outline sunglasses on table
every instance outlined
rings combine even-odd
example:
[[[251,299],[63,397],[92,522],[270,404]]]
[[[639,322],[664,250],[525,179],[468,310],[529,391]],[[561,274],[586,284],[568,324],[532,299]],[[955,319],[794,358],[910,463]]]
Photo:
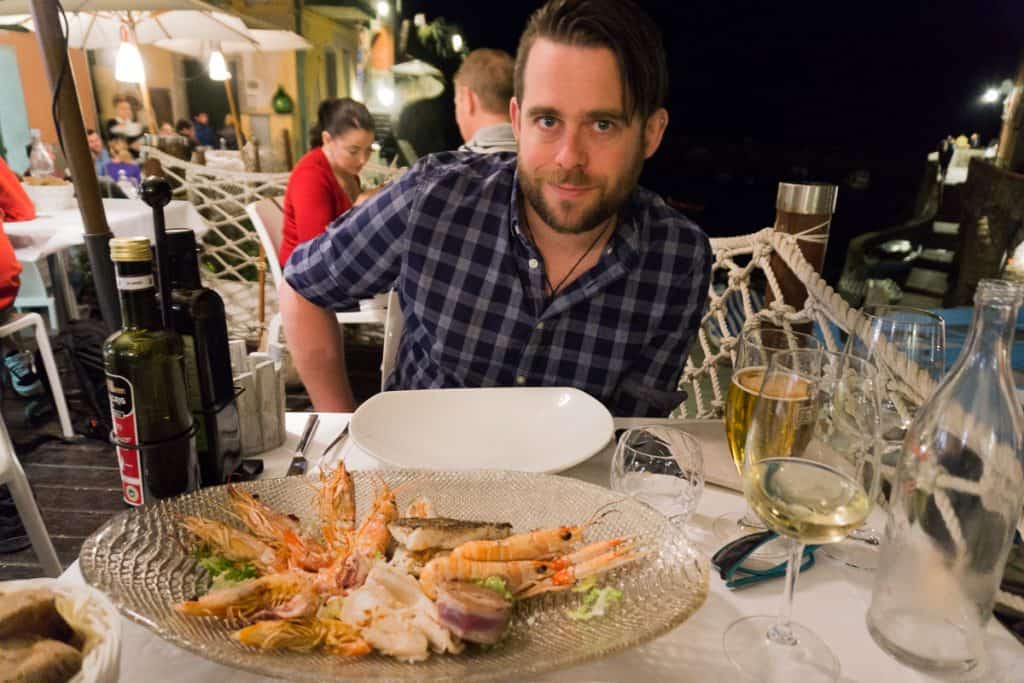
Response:
[[[760,547],[779,536],[775,532],[766,530],[738,538],[719,549],[712,558],[712,564],[728,588],[733,589],[740,588],[786,575],[787,565],[786,561],[769,568],[759,568],[743,564]],[[800,571],[804,572],[815,565],[814,551],[819,547],[815,545],[808,545],[804,548]]]

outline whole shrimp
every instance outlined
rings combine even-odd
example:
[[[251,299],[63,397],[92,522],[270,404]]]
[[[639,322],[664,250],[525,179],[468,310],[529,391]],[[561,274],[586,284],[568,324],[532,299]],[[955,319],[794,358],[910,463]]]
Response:
[[[377,492],[371,511],[355,533],[352,551],[345,561],[340,580],[341,584],[346,588],[362,585],[375,559],[383,558],[391,539],[388,524],[396,520],[399,516],[396,498],[397,493],[409,483],[392,490],[383,481],[379,481]]]
[[[197,599],[177,604],[173,609],[187,616],[202,616],[251,618],[257,615],[281,611],[296,616],[314,613],[320,604],[314,590],[311,576],[293,572],[272,574],[246,581],[207,593]]]
[[[356,513],[354,484],[342,458],[335,470],[330,475],[320,472],[320,484],[314,499],[321,524],[321,533],[326,544],[333,548],[341,548],[348,545],[348,536],[355,526],[355,517]]]
[[[256,498],[247,490],[238,486],[228,484],[227,491],[233,514],[258,538],[274,545],[280,545],[283,541],[285,531],[290,531],[298,535],[301,531],[298,522],[294,517],[280,513]]]
[[[182,518],[182,525],[196,537],[212,546],[217,553],[228,559],[252,562],[262,573],[269,572],[276,562],[275,552],[272,547],[250,534],[218,521],[192,516]]]
[[[474,561],[497,562],[520,560],[533,560],[548,559],[563,555],[582,543],[586,531],[615,510],[602,506],[582,525],[548,528],[514,535],[498,540],[489,540],[469,541],[452,550],[452,556]]]
[[[519,593],[527,590],[539,581],[552,575],[556,570],[552,562],[536,560],[517,560],[494,562],[468,560],[454,555],[439,556],[427,563],[421,571],[419,579],[422,590],[432,600],[436,599],[438,585],[447,580],[465,581],[484,580],[495,576],[503,579],[513,593]]]

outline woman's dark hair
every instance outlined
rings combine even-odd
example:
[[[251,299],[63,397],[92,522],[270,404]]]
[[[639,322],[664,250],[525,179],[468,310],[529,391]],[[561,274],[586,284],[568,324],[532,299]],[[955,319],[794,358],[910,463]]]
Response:
[[[373,119],[367,108],[361,103],[349,98],[334,98],[325,100],[319,105],[317,116],[317,122],[310,130],[309,148],[315,148],[323,146],[322,134],[325,130],[332,136],[342,135],[353,128],[375,132],[375,127]]]
[[[531,47],[537,39],[545,39],[556,43],[577,47],[609,48],[616,57],[623,93],[623,111],[628,122],[637,114],[643,121],[663,105],[668,89],[668,73],[666,55],[659,28],[647,13],[630,0],[550,0],[531,16],[520,39],[515,63],[514,82],[515,96],[521,105],[524,97],[524,76]]]

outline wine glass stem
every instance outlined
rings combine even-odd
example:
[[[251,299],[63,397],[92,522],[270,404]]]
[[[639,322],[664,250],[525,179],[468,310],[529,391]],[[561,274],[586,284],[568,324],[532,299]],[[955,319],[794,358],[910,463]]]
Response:
[[[747,504],[743,515],[737,522],[741,527],[748,528],[752,527],[755,528],[764,528],[764,524],[752,509],[750,505]]]
[[[766,637],[775,644],[793,646],[798,642],[790,626],[794,591],[802,559],[804,544],[792,539],[788,540],[790,553],[787,568],[784,596],[775,625],[770,628]]]

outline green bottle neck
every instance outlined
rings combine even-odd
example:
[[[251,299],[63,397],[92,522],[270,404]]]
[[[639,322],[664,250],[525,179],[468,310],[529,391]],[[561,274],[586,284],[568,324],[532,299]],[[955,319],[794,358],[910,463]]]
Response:
[[[153,275],[152,262],[115,262],[117,275],[119,296],[124,329],[136,329],[159,330],[164,327],[156,297],[156,281]]]

